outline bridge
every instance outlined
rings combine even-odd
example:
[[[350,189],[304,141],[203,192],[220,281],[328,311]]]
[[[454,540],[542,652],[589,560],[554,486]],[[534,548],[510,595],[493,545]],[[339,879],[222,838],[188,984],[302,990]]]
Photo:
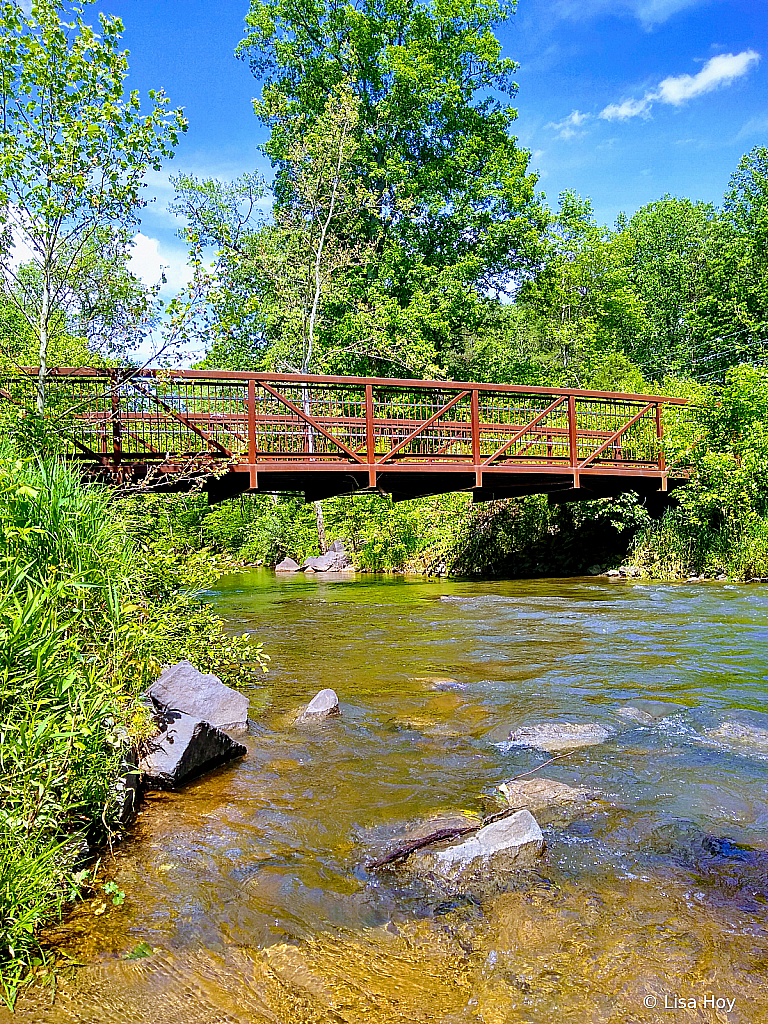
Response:
[[[685,400],[658,396],[540,387],[439,381],[217,371],[79,367],[51,369],[46,381],[46,417],[60,430],[65,457],[81,465],[88,477],[112,481],[127,490],[181,491],[202,488],[212,503],[243,493],[303,493],[307,502],[365,490],[389,494],[396,500],[462,490],[472,491],[475,502],[545,492],[554,501],[589,500],[633,490],[661,508],[670,490],[686,481],[684,474],[668,469],[662,448],[664,414],[678,410]],[[37,368],[24,368],[0,376],[0,403],[31,409],[37,386]]]

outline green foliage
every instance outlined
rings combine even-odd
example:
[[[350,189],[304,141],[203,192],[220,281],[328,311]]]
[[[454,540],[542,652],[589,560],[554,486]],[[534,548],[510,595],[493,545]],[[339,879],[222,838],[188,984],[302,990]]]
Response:
[[[185,657],[236,682],[253,685],[265,661],[259,645],[226,633],[221,622],[194,594],[217,577],[216,569],[204,555],[184,561],[160,538],[152,538],[134,509],[118,506],[104,488],[83,485],[75,472],[55,461],[25,460],[6,452],[0,463],[0,975],[9,1003],[32,961],[46,958],[38,942],[40,928],[78,894],[87,877],[76,869],[76,849],[86,839],[96,843],[117,829],[113,783],[122,753],[150,730],[149,720],[137,696],[164,665]],[[125,894],[103,887],[115,908],[121,906]]]
[[[100,15],[98,34],[82,20],[82,8],[71,8],[69,21],[62,0],[37,0],[27,16],[13,0],[0,2],[0,223],[4,231],[0,246],[0,278],[7,301],[14,306],[38,341],[40,373],[36,410],[44,413],[46,369],[50,361],[49,342],[74,318],[90,337],[91,325],[105,328],[118,322],[117,306],[128,316],[137,310],[142,321],[150,304],[139,282],[126,269],[127,253],[138,210],[144,203],[142,189],[148,168],[160,169],[162,159],[171,156],[186,123],[180,111],[171,111],[163,92],[150,92],[151,112],[142,115],[137,91],[124,95],[128,72],[127,55],[118,49],[123,24],[116,18]],[[32,259],[21,271],[15,266],[12,232],[27,245]]]
[[[632,492],[614,498],[606,498],[593,501],[550,505],[544,495],[492,502],[474,507],[454,532],[446,566],[455,574],[493,576],[582,575],[595,565],[605,568],[616,564],[622,559],[635,532],[649,523],[649,516],[641,500]]]
[[[290,202],[290,184],[286,179],[286,162],[292,142],[322,114],[328,94],[347,82],[360,101],[358,179],[378,201],[369,226],[370,237],[395,240],[414,264],[440,269],[461,264],[469,280],[485,276],[485,287],[505,287],[513,270],[527,263],[535,250],[541,213],[533,191],[535,177],[526,175],[527,154],[518,150],[510,130],[516,114],[497,97],[514,94],[514,62],[504,58],[493,29],[511,15],[513,7],[493,0],[402,5],[382,0],[368,0],[362,5],[320,3],[302,12],[286,0],[253,0],[246,22],[249,30],[239,49],[263,84],[262,97],[254,103],[257,115],[273,129],[266,150],[278,166],[277,201]]]
[[[674,493],[677,506],[639,535],[635,557],[638,564],[656,575],[728,575],[743,578],[768,574],[768,370],[744,365],[728,370],[723,386],[683,386],[691,403],[677,420],[668,425],[665,445],[669,462],[689,469],[691,476],[690,484]]]
[[[178,207],[188,219],[187,240],[196,259],[203,239],[217,247],[214,274],[201,270],[205,324],[212,344],[205,364],[243,368],[303,367],[311,362],[326,372],[442,376],[451,372],[466,338],[483,338],[500,302],[541,262],[540,236],[547,218],[524,152],[510,133],[516,114],[498,97],[515,93],[513,62],[502,58],[494,29],[512,10],[494,0],[407,6],[376,0],[358,6],[322,4],[302,11],[284,0],[254,0],[247,21],[249,32],[239,49],[264,84],[255,112],[272,130],[265,148],[276,167],[274,222],[263,223],[254,213],[251,178],[229,186],[180,178]]]
[[[624,351],[636,362],[644,366],[648,375],[658,379],[667,374],[689,368],[696,352],[694,329],[695,311],[705,292],[705,278],[710,233],[716,216],[713,206],[668,196],[642,207],[628,222],[625,232],[632,243],[630,279],[648,317],[648,330],[626,340]]]

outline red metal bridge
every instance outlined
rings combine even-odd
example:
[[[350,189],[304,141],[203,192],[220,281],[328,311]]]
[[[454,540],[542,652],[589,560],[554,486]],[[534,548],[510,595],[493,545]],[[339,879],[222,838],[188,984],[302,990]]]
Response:
[[[58,368],[46,380],[46,414],[62,433],[66,457],[81,464],[90,476],[113,480],[123,487],[173,491],[203,488],[212,502],[246,492],[303,492],[308,501],[372,488],[398,499],[470,489],[476,501],[548,492],[554,501],[587,500],[631,490],[663,503],[668,491],[686,479],[666,466],[662,446],[665,412],[677,415],[684,400],[656,396],[494,384],[185,370]],[[0,378],[0,401],[31,408],[37,385],[37,369],[27,368]]]

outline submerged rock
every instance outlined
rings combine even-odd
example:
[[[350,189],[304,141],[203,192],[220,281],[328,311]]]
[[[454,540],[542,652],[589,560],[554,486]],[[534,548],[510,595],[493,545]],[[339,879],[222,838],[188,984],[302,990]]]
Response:
[[[508,738],[509,742],[515,745],[533,747],[553,753],[600,744],[612,735],[608,729],[596,723],[587,724],[547,722],[529,726],[525,726],[511,732]]]
[[[683,706],[675,703],[644,699],[638,699],[618,709],[617,714],[623,717],[643,722],[649,722],[665,718],[685,710]]]
[[[304,723],[322,720],[326,718],[340,715],[339,700],[334,690],[327,688],[319,692],[299,715],[296,720],[299,723]]]
[[[532,812],[555,808],[572,808],[585,807],[597,801],[597,793],[581,787],[572,787],[557,781],[541,778],[506,782],[497,788],[511,808],[527,809]]]
[[[761,728],[739,721],[725,721],[720,726],[705,733],[707,739],[717,741],[736,749],[748,750],[753,749],[763,753],[768,752],[768,729]]]
[[[140,760],[139,768],[147,785],[154,788],[175,788],[205,772],[247,753],[246,747],[231,738],[227,733],[196,717],[177,711],[170,711],[163,716],[164,727],[160,734],[149,741],[147,752]]]
[[[300,565],[288,556],[279,563],[275,567],[275,572],[291,572],[291,573],[300,571]]]
[[[408,825],[399,831],[389,836],[383,849],[378,850],[376,858],[368,863],[369,868],[377,868],[403,861],[417,850],[435,843],[458,837],[468,832],[479,830],[483,824],[482,818],[474,812],[464,811],[432,815],[428,818]]]
[[[249,701],[247,697],[222,683],[218,677],[212,674],[203,674],[186,659],[176,665],[166,668],[155,683],[147,689],[146,695],[158,709],[182,712],[202,720],[217,728],[237,733],[244,732],[247,728]]]
[[[544,839],[537,821],[528,810],[522,810],[484,826],[461,840],[427,847],[410,855],[405,862],[406,870],[410,873],[442,885],[461,888],[472,888],[476,886],[499,885],[510,874],[531,866],[539,859],[544,850]]]

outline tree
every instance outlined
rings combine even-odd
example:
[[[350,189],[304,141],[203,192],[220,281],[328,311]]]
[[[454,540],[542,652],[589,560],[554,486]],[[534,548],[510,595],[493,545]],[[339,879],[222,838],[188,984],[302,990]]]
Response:
[[[245,321],[270,340],[267,359],[279,369],[304,374],[321,371],[329,342],[319,336],[326,319],[326,308],[334,292],[338,296],[338,281],[350,268],[364,265],[372,247],[358,240],[357,224],[368,208],[368,196],[352,174],[358,103],[348,88],[340,87],[330,96],[323,113],[291,147],[285,163],[284,200],[276,209],[273,221],[265,222],[258,212],[258,203],[265,191],[262,180],[252,175],[228,185],[181,175],[174,182],[178,195],[172,209],[187,218],[184,234],[190,246],[198,278],[204,278],[206,301],[203,315],[217,333],[230,332],[233,321],[240,330]],[[202,247],[213,244],[217,252],[210,274],[202,268]],[[315,503],[321,548],[325,551],[325,533],[320,502]],[[305,413],[310,414],[309,393],[304,391]],[[307,438],[312,451],[315,439],[311,427]]]
[[[627,352],[638,362],[643,364],[649,374],[659,379],[666,374],[690,369],[696,356],[695,309],[704,296],[708,245],[717,212],[711,205],[665,195],[662,199],[645,205],[631,217],[626,228],[633,244],[631,256],[631,280],[647,311],[652,329],[630,343]]]
[[[147,168],[160,169],[162,158],[171,157],[186,123],[180,110],[171,110],[163,92],[150,92],[151,112],[142,115],[138,93],[124,94],[124,83],[128,72],[127,53],[118,49],[123,24],[117,18],[99,15],[101,35],[83,22],[81,6],[67,9],[61,0],[36,0],[28,17],[14,1],[0,4],[0,207],[7,243],[0,251],[0,284],[36,333],[39,353],[37,412],[44,413],[51,330],[72,298],[81,311],[87,308],[83,290],[72,286],[90,251],[111,252],[119,263],[127,248],[143,201],[141,193]],[[28,251],[34,273],[20,274],[13,252],[20,245]],[[108,272],[90,279],[99,293],[113,279]]]
[[[606,361],[618,370],[619,378],[626,376],[627,363],[615,357],[629,353],[648,330],[646,310],[631,282],[633,243],[626,230],[612,231],[597,225],[590,200],[583,199],[570,190],[560,196],[559,209],[552,219],[547,238],[547,257],[541,273],[521,288],[518,305],[538,322],[550,353],[542,352],[541,360],[560,363],[562,382],[586,387],[595,373],[605,385],[607,370]]]
[[[691,317],[697,341],[701,375],[721,375],[726,369],[743,361],[764,361],[768,355],[768,148],[756,147],[743,157],[731,178],[721,214],[710,224],[704,270],[704,290]]]
[[[354,164],[357,179],[374,201],[359,226],[364,240],[375,245],[376,256],[350,285],[366,293],[353,318],[339,327],[352,336],[378,335],[401,358],[409,338],[416,341],[421,364],[439,371],[445,347],[453,348],[468,320],[476,319],[486,297],[512,295],[522,279],[537,269],[546,214],[535,192],[536,176],[527,171],[528,157],[510,133],[516,114],[497,97],[515,94],[514,62],[502,58],[494,27],[511,13],[513,5],[491,0],[449,0],[440,4],[369,0],[354,5],[327,0],[299,8],[290,0],[252,0],[247,22],[250,31],[238,49],[264,84],[255,112],[272,130],[265,150],[276,165],[276,205],[291,204],[290,153],[297,140],[322,116],[329,94],[342,83],[349,83],[359,104]]]

